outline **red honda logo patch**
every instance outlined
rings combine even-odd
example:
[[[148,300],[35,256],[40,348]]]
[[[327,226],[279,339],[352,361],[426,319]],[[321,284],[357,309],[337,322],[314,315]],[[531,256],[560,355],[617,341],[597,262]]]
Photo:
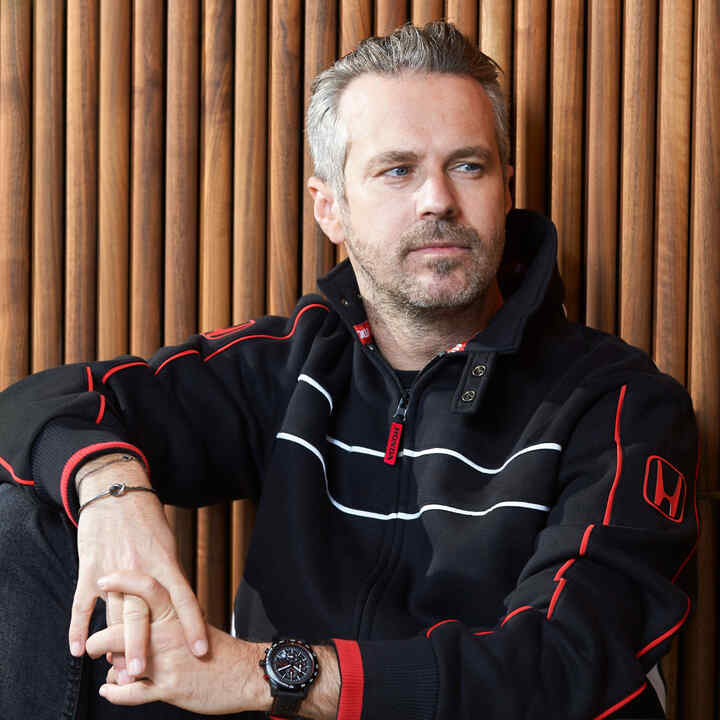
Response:
[[[647,459],[644,486],[644,496],[646,501],[665,517],[674,522],[678,523],[682,522],[687,492],[685,478],[683,474],[669,462],[661,457],[654,455]]]
[[[362,323],[360,323],[353,326],[362,344],[365,345],[370,343],[372,339],[371,334],[369,323],[367,320]]]

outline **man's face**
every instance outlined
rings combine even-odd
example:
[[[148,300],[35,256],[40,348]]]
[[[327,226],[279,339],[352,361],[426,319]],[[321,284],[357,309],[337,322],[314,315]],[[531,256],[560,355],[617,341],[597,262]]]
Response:
[[[348,148],[345,171],[345,199],[335,202],[338,221],[329,235],[334,242],[344,242],[365,299],[416,313],[468,306],[482,298],[495,276],[504,244],[505,215],[510,206],[510,196],[497,149],[491,104],[482,86],[468,77],[436,74],[423,75],[409,74],[393,77],[365,75],[353,81],[341,97],[340,116],[348,131]]]

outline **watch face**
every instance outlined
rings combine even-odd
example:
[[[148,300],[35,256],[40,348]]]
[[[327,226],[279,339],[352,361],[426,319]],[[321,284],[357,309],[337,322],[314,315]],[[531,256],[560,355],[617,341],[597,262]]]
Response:
[[[268,655],[267,669],[275,676],[275,680],[290,688],[296,688],[305,684],[316,675],[316,664],[310,650],[299,644],[288,642],[280,645],[272,650]]]

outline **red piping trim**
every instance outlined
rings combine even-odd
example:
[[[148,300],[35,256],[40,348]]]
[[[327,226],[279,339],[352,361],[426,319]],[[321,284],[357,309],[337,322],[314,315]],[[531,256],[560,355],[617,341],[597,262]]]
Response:
[[[460,622],[456,619],[447,619],[442,621],[438,622],[429,628],[426,632],[426,637],[429,638],[431,633],[438,627],[447,623],[451,623]]]
[[[167,364],[176,359],[185,356],[192,354],[196,354],[199,355],[200,353],[198,350],[190,349],[176,354],[167,359],[156,369],[154,374],[157,375]]]
[[[609,525],[615,493],[618,485],[622,470],[622,463],[623,457],[620,433],[620,423],[622,408],[626,392],[627,385],[623,385],[621,389],[617,407],[614,434],[614,438],[616,446],[616,454],[617,458],[616,465],[616,472],[613,484],[610,491],[603,521],[603,525]]]
[[[640,657],[647,652],[661,643],[671,635],[675,633],[684,623],[689,615],[691,607],[689,596],[687,599],[687,608],[682,618],[673,626],[667,631],[654,640],[642,649],[636,653],[636,657]]]
[[[476,636],[481,636],[485,635],[492,634],[496,631],[486,631],[476,632],[472,634]]]
[[[507,615],[501,623],[501,627],[505,625],[511,618],[520,613],[524,611],[534,609],[529,605],[523,606],[516,609]]]
[[[35,485],[34,481],[30,480],[26,480],[22,479],[16,475],[11,465],[4,458],[0,457],[0,465],[7,470],[13,480],[20,484],[27,485]]]
[[[131,367],[138,366],[148,366],[148,363],[143,361],[137,361],[128,363],[116,366],[107,371],[103,377],[101,381],[104,384],[110,376],[117,372]]]
[[[697,508],[697,483],[699,475],[700,459],[700,450],[698,446],[696,466],[695,481],[693,491],[694,508],[696,523],[696,540],[694,545],[686,559],[682,563],[671,580],[674,584],[683,569],[696,552],[700,537],[700,525],[699,516]]]
[[[579,553],[580,556],[584,556],[586,553],[590,535],[595,526],[591,523],[586,529],[582,539],[580,548]]]
[[[562,567],[557,572],[553,580],[558,583],[551,600],[546,617],[549,621],[552,616],[560,595],[566,583],[566,580],[563,576],[566,570],[575,562],[574,557],[564,563]]]
[[[119,449],[131,450],[138,454],[145,466],[145,470],[149,472],[149,465],[145,456],[136,446],[123,442],[114,442],[97,443],[83,448],[77,451],[69,458],[64,467],[61,475],[60,490],[64,508],[67,515],[73,524],[77,527],[77,523],[70,510],[70,506],[68,496],[68,487],[69,481],[78,463],[94,452],[116,448]]]
[[[647,681],[640,688],[599,715],[592,720],[601,720],[614,712],[614,711],[627,704],[643,692],[647,686]]]
[[[303,308],[296,317],[291,332],[284,336],[275,336],[262,334],[250,335],[235,339],[204,358],[204,362],[208,361],[213,357],[229,348],[237,343],[251,339],[262,339],[285,340],[290,338],[294,333],[297,327],[300,317],[308,310],[314,308],[322,308],[327,311],[330,308],[321,304],[310,304]]]
[[[104,415],[105,408],[106,404],[106,400],[104,395],[100,394],[100,400],[99,411],[96,419],[95,424],[100,424],[101,421]]]
[[[341,677],[341,689],[337,716],[336,720],[360,720],[363,710],[364,672],[361,653],[357,642],[347,640],[333,639],[339,662]]]
[[[91,392],[94,390],[93,379],[90,367],[86,365],[85,369],[87,374],[88,380],[88,391]]]

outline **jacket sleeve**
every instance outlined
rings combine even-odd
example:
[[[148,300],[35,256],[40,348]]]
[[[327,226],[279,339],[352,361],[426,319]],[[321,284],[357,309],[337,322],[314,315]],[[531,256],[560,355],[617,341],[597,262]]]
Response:
[[[76,523],[78,504],[73,475],[83,462],[102,454],[121,451],[134,455],[149,468],[151,481],[163,502],[194,507],[232,498],[257,497],[268,429],[283,401],[284,378],[293,378],[292,370],[326,313],[323,304],[304,302],[291,318],[267,317],[238,326],[195,336],[181,346],[163,348],[149,360],[126,356],[111,361],[69,365],[32,375],[0,393],[0,480],[30,486],[46,501],[63,506],[70,519]],[[272,367],[275,381],[269,382],[268,367]]]
[[[695,496],[697,445],[694,417],[686,392],[668,377],[655,375],[637,377],[601,396],[574,427],[561,459],[556,502],[512,593],[505,598],[505,613],[493,627],[470,627],[452,619],[443,619],[417,637],[395,642],[336,641],[343,680],[339,720],[393,716],[407,718],[564,718],[581,720],[606,718],[644,692],[647,673],[667,650],[671,639],[689,616],[690,599],[675,583],[697,546],[698,520]]]

